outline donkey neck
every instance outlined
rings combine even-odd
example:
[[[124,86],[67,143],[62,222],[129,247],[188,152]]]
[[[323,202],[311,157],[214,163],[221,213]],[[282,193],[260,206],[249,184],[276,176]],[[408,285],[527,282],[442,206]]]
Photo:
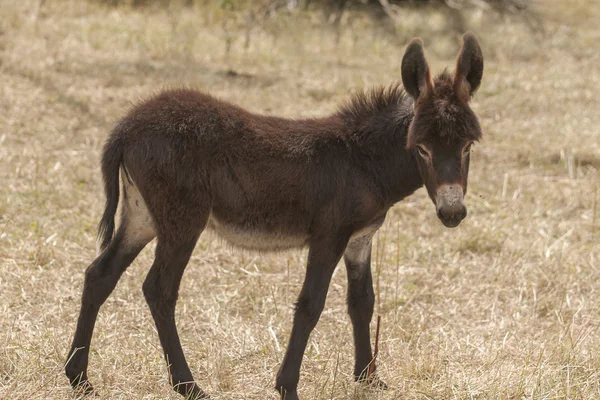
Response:
[[[414,115],[413,100],[398,87],[393,87],[386,89],[376,89],[367,94],[359,94],[349,103],[342,108],[339,113],[349,134],[351,148],[357,155],[362,167],[377,188],[383,201],[391,205],[410,195],[423,185],[414,152],[406,148],[408,129]]]

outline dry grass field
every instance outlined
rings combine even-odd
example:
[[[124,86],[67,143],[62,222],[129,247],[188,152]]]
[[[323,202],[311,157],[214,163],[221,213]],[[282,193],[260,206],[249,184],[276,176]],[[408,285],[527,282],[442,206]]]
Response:
[[[520,19],[475,11],[466,14],[466,24],[479,36],[487,60],[482,87],[472,103],[484,130],[484,141],[474,146],[467,203],[469,216],[457,229],[444,229],[423,189],[392,209],[373,246],[378,315],[382,317],[379,372],[391,389],[376,393],[355,385],[351,378],[353,358],[350,322],[345,310],[345,268],[336,269],[325,310],[306,350],[299,391],[303,399],[600,399],[600,244],[600,8],[595,0],[537,1],[544,32],[533,32]],[[0,7],[0,399],[74,399],[62,366],[75,328],[85,269],[95,256],[95,232],[104,204],[99,167],[100,147],[113,124],[134,103],[165,87],[191,85],[257,112],[295,117],[327,115],[355,91],[400,80],[400,60],[410,37],[422,36],[433,71],[453,66],[460,36],[445,29],[444,15],[435,10],[405,11],[395,40],[373,20],[350,13],[339,35],[313,15],[280,16],[248,29],[245,22],[219,9],[151,8],[140,11],[126,7],[108,8],[77,0],[34,1],[2,0]],[[235,249],[210,234],[202,235],[183,280],[177,314],[182,342],[195,379],[216,399],[275,399],[274,378],[290,332],[295,298],[303,280],[305,253],[257,254]],[[179,399],[170,387],[160,344],[140,287],[153,258],[153,243],[134,261],[101,311],[92,345],[89,374],[100,399]]]

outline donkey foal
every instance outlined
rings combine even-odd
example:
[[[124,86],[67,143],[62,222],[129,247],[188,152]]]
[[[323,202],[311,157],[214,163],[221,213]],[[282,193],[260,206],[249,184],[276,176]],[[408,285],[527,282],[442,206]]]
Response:
[[[448,227],[456,227],[467,214],[463,199],[466,192],[471,144],[480,138],[482,130],[468,103],[482,81],[483,55],[475,36],[467,32],[453,74],[444,72],[432,80],[419,38],[411,41],[402,60],[401,73],[405,91],[397,85],[357,95],[330,117],[315,119],[293,120],[253,114],[238,107],[193,90],[168,90],[133,108],[116,126],[103,149],[102,167],[107,203],[99,226],[100,254],[86,270],[79,319],[65,370],[72,386],[90,394],[93,390],[87,375],[89,348],[98,311],[127,267],[153,238],[157,238],[156,255],[142,288],[153,317],[176,392],[193,399],[209,398],[195,383],[180,344],[174,316],[181,278],[200,234],[208,227],[236,246],[265,251],[309,247],[306,275],[297,303],[289,345],[276,378],[276,388],[286,400],[298,400],[297,387],[302,358],[310,335],[321,315],[332,274],[340,259],[344,258],[348,278],[347,306],[353,329],[355,352],[354,379],[386,387],[377,377],[366,375],[373,356],[369,337],[374,301],[370,263],[372,237],[384,221],[388,208],[424,185],[436,208],[438,218]],[[122,218],[116,233],[114,219],[122,190]]]

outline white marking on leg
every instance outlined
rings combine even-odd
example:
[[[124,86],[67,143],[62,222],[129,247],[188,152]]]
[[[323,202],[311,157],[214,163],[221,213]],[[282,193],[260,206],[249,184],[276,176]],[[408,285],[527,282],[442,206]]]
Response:
[[[369,256],[371,251],[372,239],[376,232],[380,228],[381,224],[373,224],[353,234],[348,244],[344,255],[346,259],[356,266],[359,267],[350,271],[352,279],[358,279],[363,272],[365,266],[369,259]]]

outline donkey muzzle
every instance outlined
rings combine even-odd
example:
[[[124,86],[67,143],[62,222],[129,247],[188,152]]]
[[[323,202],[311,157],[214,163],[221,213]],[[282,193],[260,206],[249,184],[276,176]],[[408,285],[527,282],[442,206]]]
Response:
[[[464,195],[463,188],[457,184],[450,185],[444,184],[439,187],[436,194],[436,208],[438,217],[446,227],[453,228],[459,225],[461,221],[467,216],[467,210],[464,204]]]

